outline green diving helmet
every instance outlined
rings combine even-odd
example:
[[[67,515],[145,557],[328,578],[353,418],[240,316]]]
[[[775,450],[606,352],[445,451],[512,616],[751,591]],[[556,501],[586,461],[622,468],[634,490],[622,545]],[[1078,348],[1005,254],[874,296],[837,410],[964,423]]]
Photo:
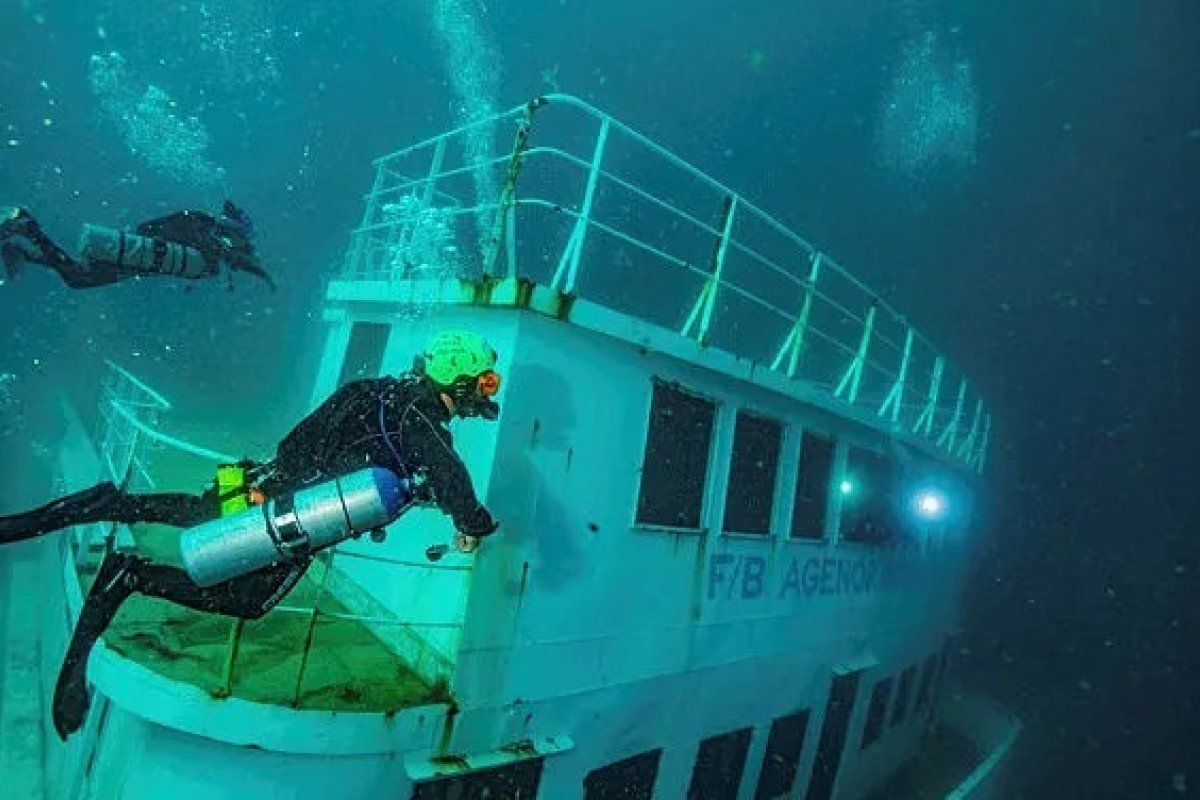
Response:
[[[499,392],[501,380],[495,369],[497,355],[494,349],[479,335],[469,331],[444,331],[434,336],[416,360],[416,372],[423,375],[454,402],[458,413],[463,416],[479,416],[493,421],[498,416],[499,406],[492,398]]]

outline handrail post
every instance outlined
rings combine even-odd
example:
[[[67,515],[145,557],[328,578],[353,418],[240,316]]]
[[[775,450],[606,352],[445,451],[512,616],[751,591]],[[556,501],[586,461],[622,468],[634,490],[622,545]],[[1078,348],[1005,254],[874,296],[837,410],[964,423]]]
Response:
[[[852,405],[856,402],[862,374],[869,348],[870,340],[872,336],[876,311],[876,306],[873,302],[868,311],[858,349],[835,391],[835,397],[841,397],[843,393],[848,393],[847,401]]]
[[[505,241],[507,232],[511,230],[507,220],[515,205],[516,185],[529,143],[530,136],[535,112],[545,104],[544,98],[538,98],[526,104],[523,117],[519,123],[503,186],[501,190],[497,211],[492,223],[492,231],[488,245],[489,251],[483,271],[483,278],[492,278],[496,277],[498,263],[502,252],[510,254],[509,246]],[[509,263],[504,277],[514,277],[515,264]]]
[[[601,122],[595,145],[582,204],[570,236],[561,256],[550,285],[551,290],[557,290],[565,275],[565,284],[562,290],[564,294],[572,294],[575,289],[584,240],[590,222],[595,193],[600,173],[600,166],[603,158],[610,129],[610,120],[606,116]]]
[[[940,392],[940,388],[944,367],[944,358],[938,354],[935,359],[931,375],[926,404],[912,428],[913,433],[923,433],[927,437],[931,435],[933,418],[935,414]]]
[[[224,668],[222,682],[215,693],[218,698],[225,698],[231,696],[233,685],[233,677],[243,631],[245,620],[239,617],[231,627],[229,639],[227,646],[228,650]]]
[[[691,329],[697,325],[695,339],[702,345],[706,343],[718,289],[721,283],[739,198],[734,193],[726,196],[722,211],[723,216],[721,234],[718,240],[712,273],[706,281],[681,331],[683,336],[691,336]]]
[[[948,450],[953,451],[954,441],[961,415],[965,397],[966,385],[966,378],[961,378],[954,411],[952,418],[937,440],[937,446],[944,447]]]
[[[401,228],[396,247],[397,252],[405,253],[412,240],[413,234],[419,222],[422,212],[430,208],[434,192],[434,185],[443,165],[445,146],[445,137],[439,137],[436,142],[423,192],[411,218],[405,222]],[[406,277],[409,265],[405,264],[402,269],[400,277]],[[389,278],[396,279],[396,271],[394,267],[389,271]]]
[[[803,297],[800,313],[771,364],[771,370],[777,370],[786,355],[789,360],[786,373],[789,378],[794,378],[798,367],[806,333],[816,286],[823,256],[820,252],[813,252],[810,257],[810,268],[808,276],[802,287]]]
[[[891,420],[894,424],[898,422],[900,408],[902,404],[904,390],[906,383],[914,336],[914,332],[911,326],[908,326],[899,370],[895,381],[885,400],[878,411],[878,416],[883,416],[888,413],[889,407],[891,412]]]
[[[352,246],[349,261],[346,272],[353,276],[362,276],[367,274],[362,263],[364,248],[365,248],[364,239],[368,234],[366,230],[371,223],[377,203],[377,197],[382,185],[386,169],[386,164],[381,162],[377,166],[376,175],[370,192],[368,196],[363,221],[358,230],[352,232]]]
[[[972,456],[982,413],[982,398],[977,396],[974,412],[968,434],[960,444],[955,452],[955,456],[965,460],[969,463]]]
[[[990,441],[990,430],[991,414],[984,413],[983,426],[981,439],[975,455],[975,467],[978,473],[982,473]]]

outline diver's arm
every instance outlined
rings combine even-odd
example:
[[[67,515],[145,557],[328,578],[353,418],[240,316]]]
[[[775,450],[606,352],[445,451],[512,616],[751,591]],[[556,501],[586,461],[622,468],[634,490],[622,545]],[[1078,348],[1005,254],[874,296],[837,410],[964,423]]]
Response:
[[[490,513],[478,500],[469,474],[462,460],[454,450],[448,433],[422,413],[418,407],[414,406],[407,410],[402,425],[404,445],[408,458],[425,469],[427,484],[441,510],[453,519],[455,527],[462,533],[477,537],[489,535],[495,531],[497,524]]]

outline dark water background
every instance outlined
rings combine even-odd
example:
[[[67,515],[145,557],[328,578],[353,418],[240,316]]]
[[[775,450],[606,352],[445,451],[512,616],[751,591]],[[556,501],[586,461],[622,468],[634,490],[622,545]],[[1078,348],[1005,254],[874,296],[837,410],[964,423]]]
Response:
[[[465,3],[495,45],[501,106],[513,105],[556,85],[599,105],[774,211],[894,301],[975,377],[996,411],[987,552],[972,598],[959,671],[993,690],[1027,719],[1016,788],[1026,797],[1171,797],[1200,784],[1200,588],[1196,407],[1200,399],[1200,79],[1200,3],[1183,1],[849,3],[832,0],[659,3],[622,0]],[[102,116],[88,78],[88,56],[118,50],[143,83],[161,85],[212,134],[208,155],[226,168],[229,191],[256,216],[262,252],[286,284],[275,296],[244,279],[232,293],[215,284],[189,288],[152,281],[98,292],[70,293],[50,275],[34,270],[0,289],[0,373],[8,373],[0,468],[10,508],[41,496],[58,391],[93,392],[105,357],[130,366],[177,401],[178,413],[212,421],[246,419],[248,408],[280,432],[304,409],[321,328],[309,323],[372,177],[370,158],[452,125],[456,116],[443,56],[431,34],[431,4],[118,0],[94,3],[5,1],[0,6],[0,201],[29,205],[63,243],[73,243],[83,221],[127,223],[182,207],[214,206],[222,191],[167,178],[146,167]],[[877,123],[902,44],[933,29],[948,59],[969,59],[977,95],[979,132],[970,169],[935,169],[915,180],[888,171],[878,160]]]

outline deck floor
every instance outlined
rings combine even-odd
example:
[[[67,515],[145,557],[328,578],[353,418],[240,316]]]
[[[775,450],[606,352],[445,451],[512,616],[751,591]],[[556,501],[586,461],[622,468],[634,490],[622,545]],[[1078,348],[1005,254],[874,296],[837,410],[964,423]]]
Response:
[[[311,570],[281,603],[288,608],[309,610],[305,614],[278,608],[261,619],[245,622],[229,687],[225,683],[234,619],[197,612],[157,599],[136,595],[128,600],[105,636],[105,644],[112,650],[168,678],[194,685],[217,696],[231,695],[244,700],[310,709],[384,713],[439,700],[437,691],[413,672],[363,624],[327,615],[348,612],[330,594],[321,592]],[[138,552],[159,562],[179,566],[178,530],[160,525],[133,526]],[[86,590],[98,565],[93,560],[81,567]],[[312,636],[307,659],[303,659],[311,625]],[[312,609],[315,604],[319,610],[314,625]]]

